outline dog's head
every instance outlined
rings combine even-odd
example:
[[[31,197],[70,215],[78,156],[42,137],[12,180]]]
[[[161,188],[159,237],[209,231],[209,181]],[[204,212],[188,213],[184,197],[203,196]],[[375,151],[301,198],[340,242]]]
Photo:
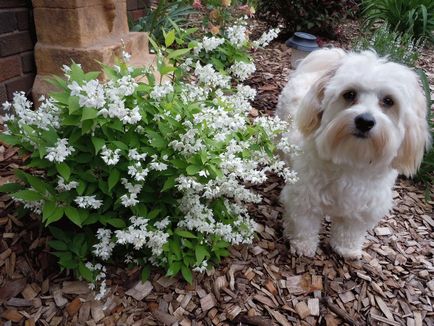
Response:
[[[425,148],[430,145],[430,134],[426,117],[427,111],[425,98],[415,73],[407,67],[378,58],[374,53],[366,51],[358,54],[351,53],[338,60],[311,88],[303,100],[296,119],[299,130],[307,137],[313,137],[319,156],[335,163],[361,167],[372,166],[391,166],[407,176],[414,174],[421,163]]]

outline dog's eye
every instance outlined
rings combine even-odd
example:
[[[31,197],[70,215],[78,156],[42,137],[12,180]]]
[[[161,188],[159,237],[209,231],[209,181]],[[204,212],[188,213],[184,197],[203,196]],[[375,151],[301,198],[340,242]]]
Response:
[[[353,90],[349,90],[345,92],[344,91],[343,95],[342,95],[345,100],[349,102],[353,102],[356,98],[357,96],[357,92]]]
[[[394,103],[393,99],[389,96],[385,96],[381,101],[382,106],[388,108],[394,105]]]

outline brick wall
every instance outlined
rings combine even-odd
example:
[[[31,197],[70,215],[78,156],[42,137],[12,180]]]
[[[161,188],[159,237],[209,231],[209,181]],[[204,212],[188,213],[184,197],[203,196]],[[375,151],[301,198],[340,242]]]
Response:
[[[36,39],[31,0],[0,0],[0,104],[8,100],[12,100],[13,93],[16,91],[25,91],[29,97],[31,94],[31,90],[36,73],[33,51]],[[148,0],[127,0],[127,6],[128,14],[131,20],[136,20],[144,15]]]
[[[127,9],[129,20],[136,21],[145,15],[145,11],[148,6],[148,4],[149,0],[127,0]]]
[[[11,100],[13,92],[18,91],[24,91],[29,94],[32,86],[36,71],[33,53],[34,44],[36,43],[35,31],[33,21],[31,0],[0,0],[0,104],[7,100]]]

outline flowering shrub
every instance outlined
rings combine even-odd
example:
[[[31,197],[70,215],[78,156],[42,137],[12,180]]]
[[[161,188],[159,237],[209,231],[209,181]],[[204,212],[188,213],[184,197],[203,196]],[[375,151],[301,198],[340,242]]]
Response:
[[[256,93],[251,87],[237,83],[254,71],[254,65],[232,58],[233,65],[226,70],[222,66],[219,72],[212,63],[203,64],[200,59],[219,53],[225,44],[234,48],[249,47],[245,35],[231,35],[233,28],[227,31],[228,38],[215,40],[206,37],[199,43],[191,43],[189,48],[158,50],[158,81],[151,68],[131,68],[126,63],[127,55],[113,67],[103,67],[109,81],[102,83],[96,79],[99,73],[85,73],[77,63],[64,68],[66,79],[56,78],[52,81],[61,91],[44,100],[38,110],[34,111],[23,93],[16,93],[12,103],[4,103],[6,130],[0,137],[2,141],[18,147],[27,158],[27,167],[44,172],[42,178],[17,170],[21,183],[3,185],[0,191],[7,192],[33,212],[41,215],[42,222],[48,226],[54,238],[50,243],[63,268],[71,269],[87,281],[100,281],[100,296],[106,292],[104,264],[119,263],[142,265],[144,279],[151,265],[163,267],[169,276],[181,273],[187,281],[192,282],[192,270],[202,272],[228,254],[227,247],[233,244],[251,243],[256,226],[243,204],[261,202],[261,197],[244,185],[264,183],[270,171],[280,174],[288,182],[296,181],[296,175],[272,154],[277,149],[291,153],[295,148],[285,141],[277,142],[275,136],[289,127],[286,123],[275,118],[263,116],[253,121],[249,118],[250,104]],[[175,32],[166,33],[166,48],[176,41]],[[268,35],[259,42],[270,41]]]

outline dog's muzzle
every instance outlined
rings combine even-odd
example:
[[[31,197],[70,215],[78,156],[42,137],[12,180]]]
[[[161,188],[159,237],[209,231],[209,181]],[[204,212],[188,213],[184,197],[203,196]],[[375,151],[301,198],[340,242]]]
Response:
[[[354,120],[355,126],[357,130],[356,131],[355,136],[362,138],[366,138],[367,137],[367,133],[375,126],[376,122],[372,114],[368,113],[362,113],[364,114],[357,115]]]

